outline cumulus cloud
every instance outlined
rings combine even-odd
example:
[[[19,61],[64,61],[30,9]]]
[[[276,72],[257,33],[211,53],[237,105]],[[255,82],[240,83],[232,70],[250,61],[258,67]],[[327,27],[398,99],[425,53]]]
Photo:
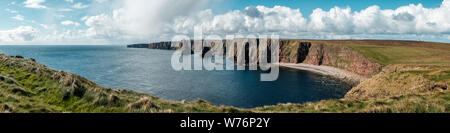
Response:
[[[220,14],[216,14],[210,9],[202,9],[210,0],[153,0],[149,1],[137,0],[115,0],[115,5],[111,12],[107,12],[91,16],[85,16],[80,20],[86,25],[86,29],[58,32],[55,36],[49,35],[47,39],[62,40],[54,37],[65,38],[70,38],[73,40],[88,40],[92,39],[126,43],[170,40],[172,36],[179,34],[193,35],[193,27],[200,26],[205,34],[215,34],[219,35],[236,34],[278,34],[282,37],[289,38],[336,39],[401,39],[450,41],[450,13],[450,0],[444,0],[440,6],[436,8],[426,8],[419,4],[412,4],[399,7],[395,9],[383,9],[378,6],[371,6],[361,10],[355,11],[348,7],[334,7],[330,9],[323,9],[317,8],[310,14],[302,14],[299,9],[282,6],[267,7],[263,6],[251,6],[241,10],[235,10]],[[81,24],[71,21],[64,22],[61,25],[72,25],[76,26]],[[94,0],[98,3],[108,2],[112,0]]]
[[[34,28],[30,26],[20,26],[12,30],[0,31],[0,42],[3,43],[10,43],[25,42],[32,41],[37,37],[37,33],[38,31]]]
[[[259,34],[276,33],[285,36],[301,37],[306,36],[311,37],[318,36],[333,39],[363,37],[375,37],[378,35],[426,35],[426,34],[438,36],[440,34],[446,34],[450,33],[450,21],[449,16],[450,8],[450,0],[444,0],[439,8],[424,8],[421,4],[402,6],[394,10],[389,9],[383,10],[376,6],[371,6],[360,11],[354,11],[349,7],[335,7],[328,10],[317,8],[310,14],[307,20],[298,9],[292,9],[288,7],[278,6],[271,8],[262,6],[252,7],[248,7],[244,10],[237,10],[228,12],[224,14],[214,15],[209,9],[198,13],[197,17],[179,17],[175,19],[171,28],[174,33],[185,34],[193,31],[192,27],[197,26],[201,26],[204,32],[211,34],[231,34],[235,33],[242,34]]]
[[[105,14],[100,14],[100,15],[88,17],[85,17],[81,20],[85,20],[85,24],[89,27],[86,32],[86,34],[88,37],[101,39],[113,40],[116,38],[123,38],[118,36],[122,36],[120,35],[126,36],[126,34],[123,34],[122,30],[118,27],[117,26],[118,24],[111,18]]]
[[[24,2],[25,6],[25,7],[32,8],[48,8],[45,6],[40,4],[45,2],[45,0],[27,0]]]
[[[185,0],[181,1],[177,0],[153,0],[149,1],[137,0],[127,0],[125,1],[120,1],[121,8],[113,10],[111,14],[104,13],[99,15],[86,17],[82,19],[88,27],[87,34],[96,38],[104,37],[107,39],[126,39],[133,38],[133,40],[149,40],[167,32],[165,27],[171,27],[167,25],[172,22],[177,16],[189,16],[203,6],[208,0]],[[100,3],[104,1],[96,1]]]
[[[416,5],[412,4],[400,7],[394,10],[382,10],[377,6],[372,6],[358,12],[359,11],[352,12],[349,7],[345,8],[334,7],[328,11],[324,11],[321,9],[315,9],[310,16],[311,20],[309,23],[310,32],[321,32],[339,34],[365,34],[363,33],[375,34],[437,34],[450,32],[450,19],[447,13],[450,12],[450,8],[446,7],[448,2],[445,0],[439,8],[425,8],[420,4]]]
[[[61,24],[67,26],[73,25],[74,26],[79,26],[81,25],[77,22],[75,22],[68,20],[64,21],[62,21]]]
[[[253,34],[262,33],[277,32],[284,33],[301,32],[305,31],[305,27],[304,27],[307,23],[306,19],[303,16],[299,9],[293,9],[286,7],[280,6],[276,6],[272,8],[268,8],[263,6],[259,6],[255,7],[247,7],[244,11],[237,10],[229,12],[224,14],[218,15],[214,15],[211,10],[206,10],[201,12],[195,17],[178,17],[173,23],[173,32],[178,33],[187,33],[193,31],[193,27],[197,26],[201,26],[204,32],[208,34]]]

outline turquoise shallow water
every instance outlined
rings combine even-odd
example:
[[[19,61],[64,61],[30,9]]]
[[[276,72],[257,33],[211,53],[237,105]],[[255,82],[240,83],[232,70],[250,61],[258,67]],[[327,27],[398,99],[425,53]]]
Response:
[[[114,88],[122,88],[144,92],[169,100],[188,100],[205,99],[217,105],[229,105],[246,108],[290,102],[295,103],[301,103],[326,99],[342,98],[350,88],[350,86],[340,81],[334,80],[311,72],[284,68],[280,68],[280,75],[277,81],[271,82],[263,82],[259,81],[261,71],[176,71],[172,69],[170,62],[173,51],[145,49],[130,49],[124,46],[29,46],[0,46],[0,52],[10,55],[21,55],[27,58],[34,58],[39,62],[57,70],[63,70],[78,74],[87,78],[103,86]]]

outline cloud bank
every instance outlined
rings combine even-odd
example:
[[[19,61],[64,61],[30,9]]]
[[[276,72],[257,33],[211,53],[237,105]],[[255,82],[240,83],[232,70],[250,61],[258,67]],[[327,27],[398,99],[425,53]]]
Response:
[[[86,20],[86,24],[90,27],[90,31],[98,31],[92,36],[101,36],[109,38],[114,38],[125,34],[132,38],[139,36],[144,39],[158,39],[158,37],[166,35],[168,37],[175,34],[186,34],[191,35],[195,26],[201,26],[205,34],[216,34],[220,35],[231,34],[269,34],[273,33],[281,35],[283,37],[333,39],[344,39],[379,38],[402,39],[441,38],[445,40],[449,40],[450,27],[450,0],[444,0],[439,8],[424,8],[421,4],[402,6],[393,10],[388,9],[384,11],[377,6],[371,6],[360,11],[354,11],[349,7],[343,8],[339,7],[335,7],[328,10],[317,8],[307,18],[297,9],[282,6],[268,7],[262,6],[252,7],[248,7],[243,10],[236,10],[228,12],[224,14],[214,14],[210,9],[198,11],[194,14],[189,9],[198,1],[185,1],[185,3],[171,4],[178,2],[169,1],[159,3],[147,3],[139,1],[128,1],[123,8],[113,11],[112,17],[104,14],[90,17]],[[158,8],[150,8],[144,5],[153,5]],[[97,25],[92,23],[97,21]]]
[[[359,11],[354,11],[349,7],[335,7],[328,10],[317,8],[310,14],[302,14],[299,9],[282,6],[267,7],[263,6],[247,7],[242,10],[235,10],[220,14],[214,14],[212,10],[203,8],[212,0],[153,0],[149,1],[137,0],[116,0],[118,7],[107,13],[83,17],[80,21],[88,28],[75,31],[65,31],[62,38],[71,38],[75,40],[86,40],[95,43],[101,42],[130,43],[170,40],[172,36],[181,34],[192,35],[194,27],[200,26],[205,34],[225,35],[230,34],[252,35],[265,34],[278,34],[284,38],[338,39],[394,39],[427,40],[450,42],[450,0],[444,0],[439,8],[426,8],[419,4],[412,4],[392,9],[383,9],[375,5]],[[45,39],[66,40],[53,37],[41,37]],[[95,0],[99,3],[110,2],[107,0]],[[15,40],[7,37],[1,36],[3,40]],[[32,36],[21,40],[33,40]],[[9,31],[2,31],[2,33],[13,32],[14,30]],[[62,25],[74,25],[67,22]],[[44,0],[27,0],[38,2]],[[18,34],[15,39],[20,38]]]
[[[437,35],[450,33],[450,0],[445,0],[439,8],[425,8],[420,4],[416,5],[412,4],[407,6],[403,6],[393,10],[383,10],[376,6],[372,6],[360,11],[352,11],[350,7],[345,8],[335,7],[327,11],[319,8],[314,10],[309,16],[309,20],[306,19],[299,10],[281,6],[277,6],[270,8],[262,6],[252,7],[248,7],[242,11],[238,10],[219,15],[214,15],[209,11],[204,11],[198,14],[199,17],[192,17],[178,18],[173,25],[173,31],[176,33],[185,33],[191,31],[193,26],[202,26],[204,32],[213,34],[230,33],[252,34],[257,33],[276,33],[282,35],[296,36],[307,35],[354,35],[369,34],[373,35],[382,34],[435,34]]]
[[[30,41],[34,40],[37,36],[38,31],[34,28],[30,26],[21,26],[17,28],[16,29],[4,31],[0,31],[0,42],[11,42],[11,43],[15,42],[19,42]]]

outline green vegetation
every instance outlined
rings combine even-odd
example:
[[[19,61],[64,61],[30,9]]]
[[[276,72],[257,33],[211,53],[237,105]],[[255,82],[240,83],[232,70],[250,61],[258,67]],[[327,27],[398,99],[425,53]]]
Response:
[[[384,65],[395,64],[445,64],[450,65],[450,54],[448,54],[450,50],[450,45],[447,43],[425,42],[417,41],[411,41],[389,40],[299,40],[302,41],[308,41],[314,44],[322,44],[339,45],[346,46],[352,48],[362,54],[367,58],[373,61]]]
[[[69,112],[78,113],[101,112],[109,113],[132,112],[249,112],[249,111],[238,109],[231,107],[219,106],[215,106],[208,102],[203,100],[199,100],[191,102],[175,102],[163,100],[147,94],[121,89],[117,90],[102,87],[80,76],[66,72],[53,70],[30,59],[17,58],[12,56],[0,55],[0,112],[9,112],[22,113],[31,112],[35,113],[50,112]]]
[[[348,45],[361,53],[365,56],[374,61],[384,65],[393,64],[450,64],[450,59],[442,58],[445,53],[438,53],[422,48],[422,49],[414,47],[396,46],[380,46],[360,45]]]
[[[435,113],[450,112],[450,94],[447,90],[446,92],[433,92],[422,94],[417,94],[384,98],[375,99],[359,100],[343,99],[333,100],[326,100],[318,102],[313,102],[302,104],[280,104],[276,106],[269,106],[253,109],[257,112],[273,112],[296,113],[362,113]]]
[[[344,99],[326,100],[318,102],[311,102],[303,104],[280,104],[276,106],[269,106],[253,109],[257,112],[341,112],[350,113],[354,112],[365,113],[431,113],[450,112],[450,92],[448,89],[448,84],[450,84],[450,78],[445,74],[441,74],[442,70],[446,72],[450,70],[450,66],[446,65],[392,65],[385,67],[384,71],[359,85],[348,92]],[[438,81],[435,77],[440,77]]]
[[[198,100],[190,102],[180,101],[168,101],[143,93],[121,89],[114,89],[102,87],[80,76],[62,71],[56,71],[36,62],[32,59],[25,59],[19,57],[0,55],[0,112],[25,113],[34,112],[38,113],[57,112],[90,113],[123,113],[128,112],[151,113],[192,112],[243,113],[298,112],[361,112],[392,113],[403,112],[420,113],[425,112],[429,113],[450,112],[450,92],[448,88],[450,81],[450,60],[449,56],[450,45],[436,43],[424,44],[394,43],[390,42],[386,45],[375,44],[370,41],[311,41],[317,43],[349,46],[369,59],[384,65],[382,71],[349,91],[344,99],[327,100],[297,104],[290,103],[249,109],[243,109],[226,106],[215,106],[205,100]],[[337,57],[336,64],[349,64],[349,58]]]

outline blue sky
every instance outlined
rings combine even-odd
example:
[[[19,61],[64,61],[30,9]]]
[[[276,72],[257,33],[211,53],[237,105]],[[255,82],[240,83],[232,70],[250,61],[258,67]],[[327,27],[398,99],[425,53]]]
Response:
[[[245,7],[263,5],[263,6],[272,7],[276,5],[280,5],[289,7],[294,8],[299,8],[303,14],[311,14],[313,10],[317,8],[328,9],[332,8],[336,6],[343,7],[350,7],[354,10],[361,10],[373,5],[377,5],[384,9],[394,9],[401,6],[412,4],[417,4],[421,3],[424,7],[431,8],[435,8],[440,6],[443,0],[227,0],[221,4],[212,7],[217,8],[217,12],[223,13],[229,10],[238,10],[245,9]],[[221,6],[226,7],[221,9]],[[227,6],[222,6],[225,4]]]
[[[0,0],[0,44],[23,44],[34,43],[45,44],[49,43],[66,44],[91,43],[93,44],[126,43],[166,40],[177,34],[192,34],[194,26],[202,26],[206,33],[221,35],[225,33],[254,34],[276,33],[287,38],[349,39],[400,39],[450,42],[449,13],[441,0],[313,0],[180,0],[153,0],[149,1],[135,0]],[[366,15],[377,14],[380,20],[374,20],[369,17],[364,18],[363,10],[371,11],[376,13]],[[262,18],[251,18],[250,12],[260,14]],[[387,16],[393,20],[386,21],[382,19]],[[265,18],[274,18],[272,23]],[[273,12],[279,15],[273,17]],[[407,21],[403,19],[412,19]]]

